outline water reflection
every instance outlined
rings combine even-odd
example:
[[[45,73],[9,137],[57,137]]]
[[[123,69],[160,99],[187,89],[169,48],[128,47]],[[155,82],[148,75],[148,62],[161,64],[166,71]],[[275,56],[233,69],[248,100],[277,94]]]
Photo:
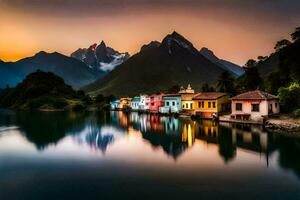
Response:
[[[196,142],[203,142],[209,145],[217,145],[219,157],[223,160],[224,164],[228,164],[236,159],[238,150],[247,152],[258,155],[265,160],[265,165],[269,166],[269,158],[274,152],[278,150],[279,156],[279,165],[283,168],[295,172],[300,178],[300,161],[298,157],[300,153],[300,139],[277,135],[268,133],[258,126],[249,126],[235,125],[223,123],[217,124],[209,120],[197,121],[193,121],[189,119],[180,119],[171,117],[133,113],[114,112],[106,113],[74,113],[60,112],[62,113],[17,112],[1,111],[0,124],[4,132],[9,128],[13,128],[18,127],[21,133],[41,152],[50,145],[57,145],[59,141],[67,137],[71,137],[77,144],[88,146],[91,150],[105,153],[110,145],[127,136],[132,129],[138,132],[144,140],[154,148],[161,148],[165,154],[175,160],[179,159],[187,150],[192,149]],[[1,138],[1,129],[0,131],[0,140]]]

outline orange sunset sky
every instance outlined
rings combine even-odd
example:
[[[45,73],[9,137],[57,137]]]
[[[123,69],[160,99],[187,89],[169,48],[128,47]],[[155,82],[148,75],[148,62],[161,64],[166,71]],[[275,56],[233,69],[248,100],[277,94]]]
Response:
[[[0,0],[0,59],[7,61],[14,61],[32,55],[42,50],[50,52],[56,51],[68,55],[80,47],[87,47],[94,43],[98,43],[103,39],[107,45],[119,51],[128,52],[132,55],[138,51],[142,45],[153,40],[161,41],[165,35],[175,30],[191,41],[197,49],[207,47],[212,50],[220,57],[242,65],[250,58],[255,58],[260,55],[267,55],[272,52],[275,42],[281,39],[289,37],[288,33],[292,32],[296,26],[300,26],[300,3],[296,1],[283,1],[277,0],[271,1],[247,0],[243,1],[231,0],[189,0],[185,1],[173,0],[156,0],[152,1],[146,0],[64,0]]]

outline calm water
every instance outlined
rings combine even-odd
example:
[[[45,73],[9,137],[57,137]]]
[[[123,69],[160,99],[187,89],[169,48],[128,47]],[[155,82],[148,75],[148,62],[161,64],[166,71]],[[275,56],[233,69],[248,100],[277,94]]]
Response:
[[[199,121],[195,122],[188,119],[178,119],[166,117],[132,114],[125,114],[121,112],[99,113],[19,113],[4,111],[0,111],[0,199],[133,199],[256,199],[300,199],[300,139],[280,136],[265,132],[260,127],[250,126],[235,126],[227,124],[215,124],[210,121]]]

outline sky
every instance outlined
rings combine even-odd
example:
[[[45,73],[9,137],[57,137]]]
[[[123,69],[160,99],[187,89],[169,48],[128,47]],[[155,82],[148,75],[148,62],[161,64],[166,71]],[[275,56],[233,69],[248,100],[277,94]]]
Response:
[[[251,58],[268,55],[273,51],[274,44],[279,40],[285,38],[289,39],[289,35],[296,27],[300,26],[300,0],[169,0],[0,0],[0,59],[6,61],[15,61],[25,57],[31,56],[40,51],[52,52],[56,51],[68,55],[79,48],[88,47],[92,44],[99,43],[104,40],[107,45],[121,52],[128,52],[132,55],[138,52],[141,46],[154,40],[160,41],[168,34],[175,30],[192,42],[197,49],[206,47],[214,51],[218,57],[243,65]]]

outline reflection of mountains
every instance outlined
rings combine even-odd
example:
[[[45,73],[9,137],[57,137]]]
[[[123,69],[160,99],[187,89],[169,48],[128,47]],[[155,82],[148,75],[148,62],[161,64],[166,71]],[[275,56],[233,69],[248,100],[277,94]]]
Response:
[[[119,138],[124,136],[125,134],[124,130],[119,129],[115,127],[106,125],[101,127],[91,125],[87,127],[86,128],[82,133],[75,137],[78,142],[82,144],[86,144],[90,146],[91,148],[96,150],[100,150],[104,153],[109,145],[110,145]]]

